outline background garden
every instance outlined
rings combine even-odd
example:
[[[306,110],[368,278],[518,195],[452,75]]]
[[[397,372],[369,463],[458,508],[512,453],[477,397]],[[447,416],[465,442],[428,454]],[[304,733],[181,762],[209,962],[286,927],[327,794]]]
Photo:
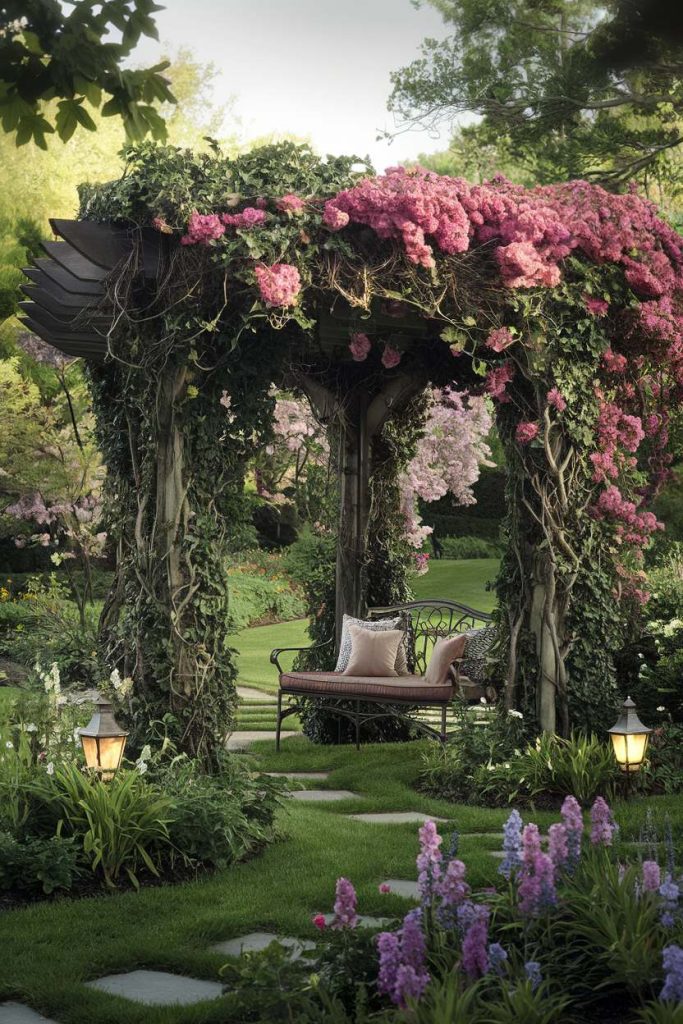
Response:
[[[117,448],[93,414],[94,377],[86,365],[46,345],[21,322],[23,267],[41,257],[49,220],[111,201],[97,184],[156,166],[151,136],[172,146],[167,161],[189,178],[226,157],[245,175],[284,175],[294,165],[326,181],[347,168],[318,164],[307,146],[281,136],[244,142],[225,133],[231,110],[213,99],[216,69],[186,50],[151,70],[117,73],[141,36],[154,34],[155,5],[114,0],[94,22],[88,4],[76,4],[72,20],[43,3],[3,14],[0,52],[3,188],[0,199],[0,931],[0,1024],[13,1024],[19,1003],[60,1022],[367,1021],[617,1021],[679,1024],[683,1019],[683,812],[683,455],[679,392],[648,377],[648,387],[664,410],[626,470],[634,498],[660,521],[613,591],[592,568],[619,622],[602,649],[590,648],[602,625],[585,615],[587,642],[572,667],[586,678],[585,715],[569,736],[539,735],[531,713],[454,703],[449,720],[457,739],[444,747],[424,742],[408,726],[399,743],[392,724],[373,728],[362,750],[310,743],[316,722],[287,719],[296,733],[276,758],[272,741],[250,743],[248,734],[273,729],[278,680],[268,652],[322,637],[333,611],[339,483],[335,433],[317,420],[300,389],[274,386],[262,397],[273,423],[254,425],[229,517],[227,551],[217,570],[225,593],[225,665],[236,664],[237,707],[225,688],[232,738],[210,766],[182,750],[171,709],[141,718],[132,679],[116,669],[102,640],[122,543],[105,465]],[[656,203],[665,228],[682,229],[681,35],[665,4],[652,3],[636,16],[630,3],[526,4],[504,10],[464,0],[435,1],[449,35],[425,43],[420,61],[395,73],[389,106],[404,125],[469,111],[477,119],[455,129],[448,150],[419,157],[425,168],[480,184],[499,172],[526,188],[581,178],[617,197],[631,189]],[[428,387],[412,416],[382,438],[399,469],[387,560],[401,597],[443,598],[496,614],[500,589],[516,585],[502,561],[513,523],[505,442],[492,390]],[[646,761],[627,796],[604,728],[613,714],[589,688],[606,650],[612,667],[604,691],[633,699],[651,734]],[[131,732],[122,769],[109,781],[84,773],[78,731],[91,716],[95,692],[106,695]],[[187,1004],[147,1005],[97,986],[98,979],[146,969],[217,985]],[[626,278],[587,296],[577,336],[592,338],[617,293],[630,312],[655,294]],[[279,188],[270,204],[284,226],[272,244],[312,244],[298,220],[301,200]],[[669,343],[679,341],[680,295],[674,291],[656,326]],[[263,952],[240,955],[243,936],[287,939]],[[235,414],[226,390],[219,399],[227,456]],[[624,340],[626,357],[607,349],[599,372],[622,373],[618,359],[637,361]],[[629,445],[623,418],[617,459],[621,471],[643,438]],[[367,358],[368,336],[356,331],[348,343],[353,362]],[[239,224],[234,248],[259,249],[248,224]],[[660,458],[656,497],[648,491],[645,461]],[[120,48],[101,46],[108,21],[124,34]],[[455,350],[467,346],[468,321],[445,339]],[[381,372],[391,372],[400,353],[384,343]],[[607,424],[579,425],[606,445]],[[182,401],[201,403],[201,389],[188,384]],[[438,820],[444,841],[424,821]]]

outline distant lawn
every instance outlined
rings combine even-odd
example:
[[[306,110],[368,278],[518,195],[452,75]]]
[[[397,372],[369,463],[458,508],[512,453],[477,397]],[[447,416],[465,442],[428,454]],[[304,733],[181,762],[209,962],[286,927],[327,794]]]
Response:
[[[22,692],[17,687],[10,687],[0,686],[0,723],[18,695]]]
[[[497,605],[495,592],[486,590],[486,583],[495,580],[499,566],[499,559],[470,559],[456,560],[446,559],[436,560],[432,558],[429,564],[429,570],[425,575],[417,577],[412,583],[416,599],[441,598],[449,599],[466,605],[476,610],[490,612]]]
[[[426,575],[415,578],[413,587],[417,599],[440,598],[454,600],[480,611],[491,611],[495,605],[495,594],[486,590],[486,583],[495,579],[499,563],[497,559],[483,559],[451,560],[443,559],[438,561],[432,560]],[[238,667],[240,685],[251,686],[273,693],[277,691],[277,672],[269,662],[270,651],[276,647],[307,646],[310,642],[307,632],[307,619],[250,628],[231,637],[231,645],[239,652]],[[283,664],[291,664],[283,658]]]

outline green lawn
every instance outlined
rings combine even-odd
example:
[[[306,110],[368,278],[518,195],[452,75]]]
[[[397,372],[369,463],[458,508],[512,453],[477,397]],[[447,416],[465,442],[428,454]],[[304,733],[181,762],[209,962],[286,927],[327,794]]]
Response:
[[[413,588],[416,599],[443,598],[459,602],[477,610],[489,612],[496,606],[495,592],[486,590],[487,582],[495,580],[500,560],[493,559],[430,560],[428,573],[413,580]]]
[[[415,579],[414,588],[416,599],[439,598],[453,599],[480,611],[490,611],[495,605],[495,594],[485,589],[487,582],[494,579],[498,568],[498,559],[444,560],[432,561],[428,573]],[[277,691],[277,676],[275,668],[269,664],[270,651],[275,647],[306,646],[309,642],[306,619],[272,625],[257,627],[243,631],[231,638],[232,645],[239,653],[238,668],[240,685],[251,686],[273,694]]]
[[[488,851],[500,848],[497,838],[476,833],[499,831],[508,811],[467,807],[425,797],[412,788],[426,742],[365,747],[359,752],[347,747],[314,747],[302,739],[286,741],[281,755],[275,755],[272,743],[256,745],[257,755],[245,755],[265,770],[332,769],[330,780],[314,785],[347,788],[360,795],[356,801],[326,805],[291,804],[281,813],[282,840],[254,859],[197,882],[90,899],[47,902],[0,915],[0,999],[20,999],[64,1024],[213,1024],[230,1021],[223,1001],[198,1007],[158,1008],[138,1006],[82,987],[83,981],[108,973],[148,967],[215,979],[224,957],[209,952],[210,943],[260,929],[313,938],[312,913],[331,910],[336,877],[344,874],[358,887],[360,912],[385,916],[403,913],[411,906],[396,895],[380,896],[377,883],[388,877],[415,878],[417,825],[386,826],[352,822],[343,815],[350,811],[416,809],[450,819],[443,832],[456,826],[462,834],[459,853],[468,865],[468,879],[478,887],[496,882],[497,862]],[[634,800],[627,808],[616,806],[624,835],[637,835],[645,816],[646,802]],[[682,814],[678,798],[649,800],[660,827],[665,811],[671,814],[680,835]],[[554,816],[541,813],[524,817],[546,826]]]

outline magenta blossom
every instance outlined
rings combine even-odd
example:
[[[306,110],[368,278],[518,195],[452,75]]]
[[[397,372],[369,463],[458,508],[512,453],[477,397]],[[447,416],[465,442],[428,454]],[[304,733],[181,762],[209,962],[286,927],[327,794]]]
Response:
[[[357,362],[361,362],[365,361],[372,348],[372,343],[366,334],[362,333],[353,333],[350,338],[349,349],[351,353],[353,360]]]
[[[546,398],[549,405],[554,407],[559,412],[563,412],[567,407],[567,402],[557,387],[554,387],[548,391]]]
[[[286,264],[275,264],[270,267],[261,264],[254,269],[261,297],[268,307],[285,307],[295,305],[301,288],[301,278],[296,267]]]
[[[312,922],[317,929],[322,930],[326,927],[326,922],[324,914],[317,914],[312,917]]]
[[[382,364],[387,370],[398,366],[401,360],[401,354],[395,347],[386,342],[381,359]]]
[[[500,353],[513,344],[516,340],[508,328],[503,327],[490,332],[486,340],[485,345],[494,352]]]
[[[201,244],[207,245],[223,235],[225,229],[219,216],[215,214],[202,215],[193,210],[188,222],[187,232],[180,240],[182,245]]]
[[[515,432],[515,440],[522,445],[527,445],[537,437],[540,429],[538,422],[522,421],[517,426]]]
[[[301,212],[304,209],[305,205],[302,199],[294,194],[286,194],[276,201],[277,209],[283,212],[296,214]]]
[[[588,312],[597,317],[604,317],[608,311],[609,307],[609,302],[603,299],[596,298],[588,295],[583,296],[585,306]]]

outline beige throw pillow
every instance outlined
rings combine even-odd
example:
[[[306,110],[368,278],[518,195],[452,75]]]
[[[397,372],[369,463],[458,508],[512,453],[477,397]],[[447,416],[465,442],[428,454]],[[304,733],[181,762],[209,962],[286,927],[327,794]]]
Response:
[[[402,630],[371,631],[355,625],[349,625],[352,646],[349,662],[343,674],[352,676],[393,677],[397,676],[396,665],[398,649],[404,635]]]
[[[466,637],[462,634],[439,638],[434,647],[425,675],[425,682],[430,685],[449,685],[451,681],[449,675],[449,668],[454,661],[463,656],[466,641]]]

